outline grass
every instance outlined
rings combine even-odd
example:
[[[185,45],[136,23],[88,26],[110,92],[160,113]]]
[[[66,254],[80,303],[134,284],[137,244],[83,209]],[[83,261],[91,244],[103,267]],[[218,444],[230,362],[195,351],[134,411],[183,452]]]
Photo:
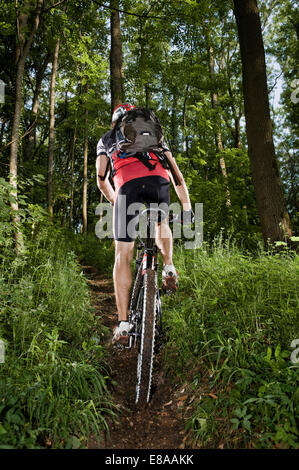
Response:
[[[191,399],[187,412],[187,428],[190,433],[190,442],[199,447],[221,447],[232,448],[241,447],[270,448],[274,447],[299,448],[299,366],[291,361],[291,342],[299,336],[299,257],[286,250],[277,255],[261,252],[255,255],[245,254],[232,244],[215,242],[212,248],[204,247],[190,252],[178,249],[176,253],[176,265],[180,275],[180,290],[174,299],[165,299],[164,308],[169,339],[166,355],[167,366],[182,380],[189,384]]]
[[[106,417],[115,413],[108,388],[109,380],[109,372],[106,365],[103,343],[105,331],[98,318],[94,314],[91,307],[89,289],[68,239],[62,231],[52,226],[40,228],[34,233],[31,241],[27,239],[26,252],[8,263],[4,260],[0,268],[0,338],[5,344],[5,362],[1,364],[0,397],[0,448],[77,448],[86,447],[91,434],[100,442],[101,432],[107,428]]]
[[[292,342],[299,338],[299,257],[294,253],[283,249],[279,254],[260,252],[253,255],[242,251],[233,244],[216,240],[211,248],[205,245],[201,249],[184,251],[177,246],[174,260],[180,275],[180,288],[175,297],[163,298],[164,319],[168,334],[168,342],[164,350],[166,365],[177,381],[185,382],[190,398],[185,408],[189,445],[207,448],[299,448],[299,366],[291,360]],[[31,209],[25,231],[25,252],[17,256],[13,253],[9,210],[2,212],[0,223],[0,244],[3,249],[0,256],[0,338],[5,344],[5,362],[0,364],[0,448],[79,448],[86,447],[91,434],[100,441],[102,431],[107,429],[107,418],[116,412],[109,391],[109,375],[104,344],[105,330],[92,310],[88,286],[81,272],[79,262],[96,266],[100,272],[111,276],[114,256],[112,241],[100,241],[92,234],[75,237],[56,227],[36,208]]]
[[[96,267],[99,273],[104,273],[108,275],[106,276],[112,277],[112,273],[114,260],[114,245],[113,240],[109,239],[98,239],[94,233],[89,233],[85,235],[80,234],[80,235],[69,236],[73,249],[76,253],[80,262],[88,265]]]

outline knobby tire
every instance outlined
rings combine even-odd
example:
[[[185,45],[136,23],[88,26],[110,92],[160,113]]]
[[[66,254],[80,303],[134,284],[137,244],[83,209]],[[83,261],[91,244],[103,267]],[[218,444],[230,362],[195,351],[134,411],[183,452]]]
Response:
[[[143,269],[142,262],[138,270],[135,280],[131,297],[130,308],[131,312],[136,310],[139,297],[143,281],[143,275],[142,273]]]
[[[143,405],[149,402],[151,390],[152,376],[154,353],[155,332],[156,310],[156,302],[157,298],[156,294],[157,282],[157,272],[151,269],[146,269],[144,273],[143,305],[143,310],[141,331],[140,346],[138,355],[137,374],[136,401],[139,405]]]

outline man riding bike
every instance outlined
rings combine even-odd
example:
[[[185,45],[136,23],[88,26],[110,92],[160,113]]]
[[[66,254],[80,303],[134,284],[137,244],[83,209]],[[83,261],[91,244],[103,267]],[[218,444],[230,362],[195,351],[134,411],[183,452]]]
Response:
[[[128,103],[118,105],[113,113],[111,123],[112,129],[102,136],[97,145],[97,158],[96,162],[98,187],[108,201],[114,206],[113,219],[113,228],[115,243],[115,261],[113,273],[113,277],[118,317],[118,324],[114,329],[112,343],[128,344],[128,335],[130,328],[128,317],[129,295],[132,282],[131,264],[133,259],[135,234],[127,228],[132,225],[137,214],[127,209],[132,203],[156,203],[168,208],[170,201],[170,180],[171,180],[182,205],[184,212],[188,212],[192,219],[193,215],[188,190],[183,177],[174,158],[162,138],[161,152],[138,152],[125,159],[126,152],[120,152],[117,148],[118,129],[121,122],[134,110],[135,106]],[[163,263],[162,277],[164,290],[175,292],[178,285],[178,276],[173,263],[173,246],[172,233],[165,217],[156,227],[155,232],[156,243],[161,252]],[[110,185],[109,176],[111,168],[114,186]],[[166,168],[161,157],[162,153],[167,163]]]

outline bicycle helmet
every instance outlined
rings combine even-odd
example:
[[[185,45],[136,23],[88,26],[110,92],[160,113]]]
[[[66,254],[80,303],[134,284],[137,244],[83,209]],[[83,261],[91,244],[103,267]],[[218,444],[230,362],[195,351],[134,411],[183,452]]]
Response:
[[[127,112],[136,107],[134,106],[136,105],[132,105],[129,103],[124,103],[119,105],[114,109],[111,121],[112,123],[116,121],[121,117],[125,115],[126,113]]]

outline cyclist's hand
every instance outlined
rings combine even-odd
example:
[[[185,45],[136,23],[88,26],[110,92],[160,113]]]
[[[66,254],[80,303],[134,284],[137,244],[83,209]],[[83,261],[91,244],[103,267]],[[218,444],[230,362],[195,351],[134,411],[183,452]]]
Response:
[[[194,213],[193,213],[192,209],[191,209],[187,211],[183,210],[181,214],[181,224],[189,224],[187,225],[194,223],[195,219]]]

